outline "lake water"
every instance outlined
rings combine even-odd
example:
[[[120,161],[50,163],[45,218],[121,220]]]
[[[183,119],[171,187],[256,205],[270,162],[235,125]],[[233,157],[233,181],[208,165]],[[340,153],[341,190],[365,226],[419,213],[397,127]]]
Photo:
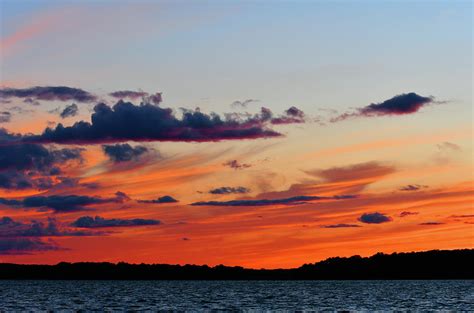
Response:
[[[287,281],[4,281],[0,281],[0,312],[46,311],[50,310],[67,312],[76,311],[139,311],[182,310],[199,311],[240,310],[257,312],[270,310],[289,311],[353,310],[358,311],[391,310],[437,310],[474,311],[474,281]]]

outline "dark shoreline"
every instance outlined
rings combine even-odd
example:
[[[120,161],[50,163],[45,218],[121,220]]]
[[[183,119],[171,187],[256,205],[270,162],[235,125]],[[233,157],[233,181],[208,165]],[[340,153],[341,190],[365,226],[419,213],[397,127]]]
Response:
[[[460,250],[434,250],[423,252],[419,252],[384,254],[378,253],[370,257],[353,256],[348,258],[330,258],[323,261],[291,269],[248,269],[241,267],[229,267],[221,265],[210,267],[206,265],[184,265],[109,263],[67,263],[63,262],[55,265],[28,265],[4,263],[0,263],[0,279],[7,280],[451,280],[456,279],[467,280],[474,279],[474,249],[462,249]]]

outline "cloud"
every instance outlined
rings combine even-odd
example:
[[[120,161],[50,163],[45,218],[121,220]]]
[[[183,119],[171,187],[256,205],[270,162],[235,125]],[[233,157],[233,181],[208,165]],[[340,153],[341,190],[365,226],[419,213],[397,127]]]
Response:
[[[132,161],[132,160],[136,161],[144,154],[148,152],[148,149],[144,146],[137,146],[133,147],[128,144],[116,144],[114,145],[103,145],[102,148],[104,152],[110,159],[112,161],[116,163]]]
[[[365,189],[369,185],[380,180],[382,178],[395,172],[397,170],[392,166],[379,163],[379,162],[372,161],[368,162],[355,164],[339,167],[333,167],[325,169],[318,169],[304,172],[307,174],[316,177],[322,180],[318,185],[317,189],[321,191],[334,192],[338,190],[345,193],[357,193]]]
[[[223,166],[226,166],[234,169],[237,170],[248,168],[252,166],[251,164],[241,163],[236,160],[231,160],[224,163]]]
[[[10,112],[4,111],[5,112],[0,112],[0,123],[6,123],[10,122],[11,118],[11,114]]]
[[[293,106],[294,107],[292,107],[285,111],[285,115],[271,119],[271,123],[276,125],[283,124],[292,124],[305,123],[305,116],[304,112]]]
[[[433,226],[445,224],[441,222],[423,222],[425,223],[421,223],[418,225],[429,226]]]
[[[380,177],[383,177],[396,171],[392,166],[384,165],[374,161],[370,161],[372,162],[361,163],[340,167],[333,167],[321,170],[306,171],[306,173],[315,176],[322,178],[325,182],[340,182],[351,181],[355,179],[360,180],[364,179],[375,180]]]
[[[90,228],[113,227],[119,227],[134,226],[157,225],[161,224],[159,220],[149,219],[107,219],[97,216],[94,218],[90,216],[84,216],[79,218],[70,225],[72,226],[82,228]]]
[[[452,215],[449,217],[454,218],[474,218],[474,214],[468,214],[464,215]]]
[[[378,224],[392,221],[392,218],[382,213],[376,212],[372,213],[365,213],[360,216],[358,220],[361,222],[371,224]]]
[[[122,203],[129,199],[122,193],[117,193],[115,197],[109,198],[94,197],[75,195],[63,195],[41,196],[33,196],[27,197],[22,200],[13,200],[2,198],[0,198],[0,204],[17,207],[32,208],[47,208],[51,209],[56,213],[79,211],[86,210],[86,207],[97,204],[112,203]]]
[[[420,185],[416,184],[412,185],[411,184],[409,185],[403,186],[398,189],[401,191],[417,191],[424,188],[428,188],[428,186],[424,185]]]
[[[162,101],[162,93],[158,92],[154,94],[149,94],[148,92],[140,91],[136,91],[125,90],[121,91],[117,91],[110,93],[109,92],[109,96],[119,99],[128,99],[135,100],[137,99],[142,98],[144,102],[147,102],[155,105],[159,105]]]
[[[148,103],[137,105],[120,100],[112,108],[103,103],[97,104],[91,117],[91,122],[80,121],[71,126],[65,126],[58,124],[54,129],[48,128],[40,135],[26,136],[24,140],[30,142],[71,144],[78,143],[88,144],[127,141],[172,141],[195,142],[266,138],[283,136],[281,134],[269,128],[270,119],[259,114],[245,119],[234,115],[230,115],[223,119],[215,113],[207,114],[202,113],[198,110],[184,112],[181,119],[177,118],[171,109],[161,107]]]
[[[438,149],[441,151],[445,150],[449,150],[458,152],[462,151],[461,147],[459,145],[449,142],[443,142],[439,144],[437,144]]]
[[[168,195],[164,195],[166,196],[159,197],[158,199],[150,200],[139,200],[136,202],[143,203],[151,203],[156,204],[171,203],[175,203],[179,201],[177,200],[172,197]]]
[[[145,97],[149,95],[147,92],[141,91],[137,91],[123,90],[121,91],[117,91],[110,93],[109,92],[109,96],[119,99],[127,99],[125,98],[132,99],[137,99]]]
[[[213,189],[208,192],[211,194],[241,194],[250,192],[250,189],[240,186],[236,187],[221,187]]]
[[[298,205],[307,203],[307,201],[323,200],[330,199],[336,200],[354,198],[357,196],[349,195],[344,195],[342,196],[325,197],[311,196],[296,196],[288,198],[272,199],[262,199],[242,200],[220,201],[205,201],[192,203],[191,205],[196,206],[256,206],[279,205]]]
[[[348,228],[361,227],[360,225],[354,224],[349,224],[339,223],[341,224],[324,225],[320,227],[325,228]]]
[[[59,166],[70,161],[82,162],[82,148],[47,149],[43,145],[28,143],[20,143],[20,136],[8,133],[5,129],[0,129],[0,188],[7,189],[20,189],[35,188],[40,190],[50,188],[54,184],[50,176],[59,175],[61,172]]]
[[[32,104],[30,105],[38,106],[42,104],[40,102],[35,100],[31,98],[25,98],[23,101],[23,103]]]
[[[31,221],[31,223],[23,223],[15,221],[9,217],[4,217],[0,219],[0,237],[39,237],[66,236],[84,236],[97,235],[100,233],[93,233],[84,231],[80,231],[68,229],[60,226],[55,219],[49,217],[47,224],[39,221]]]
[[[434,103],[434,97],[424,97],[412,92],[410,93],[397,95],[392,98],[379,103],[374,103],[362,108],[358,108],[355,112],[348,112],[331,119],[330,122],[338,122],[349,118],[360,117],[382,116],[389,115],[402,115],[415,113],[421,108],[427,105]]]
[[[93,95],[88,92],[81,89],[68,87],[64,86],[50,86],[42,87],[36,86],[38,87],[33,87],[20,89],[16,88],[0,88],[0,98],[3,99],[18,98],[29,99],[29,101],[41,100],[46,101],[75,101],[83,103],[84,102],[92,102],[97,100],[97,97]]]
[[[231,105],[231,107],[238,107],[247,108],[247,107],[250,103],[259,102],[259,100],[255,99],[245,99],[247,100],[239,101],[240,100],[234,101]]]
[[[404,217],[412,215],[417,215],[420,213],[416,212],[404,211],[399,214],[400,217]]]
[[[60,117],[64,119],[64,118],[76,116],[78,113],[78,106],[74,103],[70,105],[65,107],[61,113],[60,112]]]
[[[37,238],[0,238],[0,255],[7,255],[28,254],[32,252],[50,251],[59,249],[57,245],[53,241],[49,240],[45,242]]]

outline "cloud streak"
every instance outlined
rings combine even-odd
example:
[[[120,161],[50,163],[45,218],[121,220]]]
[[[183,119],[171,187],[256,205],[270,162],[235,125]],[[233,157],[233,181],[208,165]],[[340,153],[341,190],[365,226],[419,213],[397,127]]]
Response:
[[[159,225],[161,221],[152,219],[106,219],[99,216],[95,216],[95,218],[88,216],[84,216],[79,218],[70,225],[72,226],[82,228],[93,228],[116,227],[123,227],[138,226]]]
[[[82,103],[89,103],[97,100],[96,96],[82,89],[63,86],[44,86],[46,87],[36,86],[37,87],[23,88],[0,88],[0,99],[9,99],[14,98],[29,99],[29,101],[39,100],[42,101],[76,101]]]
[[[344,195],[340,196],[325,197],[311,196],[296,196],[287,198],[273,199],[260,199],[242,200],[220,201],[205,201],[192,203],[191,205],[196,206],[257,206],[280,205],[298,205],[307,203],[308,201],[325,200],[338,200],[355,198],[355,195]]]
[[[90,232],[73,230],[61,227],[54,218],[49,218],[47,224],[40,221],[31,221],[31,223],[24,223],[16,221],[9,217],[4,217],[0,219],[0,237],[42,237],[65,236],[83,236],[98,235],[98,233],[92,233]]]
[[[129,198],[124,197],[123,193],[117,193],[116,197],[108,198],[95,197],[75,195],[63,195],[41,196],[35,196],[27,197],[22,200],[0,198],[0,203],[8,206],[30,208],[46,208],[51,209],[56,213],[72,212],[86,210],[88,206],[107,203],[121,203]]]

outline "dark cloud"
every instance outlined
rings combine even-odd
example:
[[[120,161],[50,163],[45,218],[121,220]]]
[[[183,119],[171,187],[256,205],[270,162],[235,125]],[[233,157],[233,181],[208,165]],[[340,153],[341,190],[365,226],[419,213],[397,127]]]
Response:
[[[339,223],[341,224],[336,224],[326,225],[320,226],[323,228],[347,228],[362,227],[359,225],[355,224],[351,224]]]
[[[38,252],[55,250],[59,249],[57,245],[51,240],[43,241],[37,238],[23,238],[0,238],[0,255],[6,255],[29,254],[33,252]]]
[[[156,204],[171,203],[175,203],[179,201],[177,200],[172,197],[168,195],[164,195],[166,196],[159,197],[158,199],[150,200],[138,200],[139,203],[151,203]]]
[[[115,197],[111,198],[92,197],[88,196],[70,195],[35,196],[26,197],[22,200],[13,200],[2,198],[0,198],[0,204],[17,207],[32,208],[47,208],[52,209],[55,213],[59,213],[77,211],[86,210],[86,207],[97,204],[112,203],[121,203],[129,199],[122,193],[117,193]]]
[[[71,101],[71,100],[79,102],[92,102],[97,100],[96,96],[93,95],[88,92],[81,89],[68,87],[64,86],[48,86],[44,87],[33,87],[20,89],[14,88],[0,88],[0,98],[5,99],[15,98],[19,98],[28,99],[28,101],[33,102],[36,100],[51,101]]]
[[[412,215],[417,215],[420,213],[416,212],[404,211],[399,214],[400,217],[404,217]]]
[[[412,185],[411,184],[409,185],[403,186],[398,189],[401,191],[417,191],[424,188],[428,188],[428,186],[424,185],[420,185],[416,184]]]
[[[161,224],[159,220],[149,219],[107,219],[97,216],[94,218],[90,216],[84,216],[79,218],[70,225],[72,226],[82,228],[90,228],[113,227],[119,227],[134,226],[157,225]]]
[[[388,115],[402,115],[415,113],[424,106],[434,103],[434,97],[424,97],[412,92],[405,94],[401,94],[380,103],[374,103],[362,108],[358,108],[356,112],[342,114],[330,120],[333,122],[337,122],[348,118],[359,117],[381,116]]]
[[[134,160],[138,160],[142,155],[148,152],[148,149],[144,146],[137,146],[133,147],[128,144],[117,144],[113,145],[103,145],[102,148],[104,152],[110,159],[112,161],[116,163],[122,162],[126,162]]]
[[[81,231],[73,230],[66,228],[60,226],[55,219],[49,218],[46,224],[40,221],[31,221],[31,223],[23,223],[15,221],[9,217],[4,217],[0,219],[0,237],[41,237],[64,236],[83,236],[98,235],[98,233],[93,233],[85,231]]]
[[[135,100],[140,98],[145,102],[156,105],[159,105],[162,101],[162,93],[158,92],[154,94],[151,94],[147,92],[141,91],[136,91],[124,90],[122,91],[116,91],[109,94],[109,96],[119,99],[128,99]]]
[[[376,212],[372,213],[365,213],[360,216],[358,220],[361,222],[371,224],[378,224],[392,221],[392,218],[382,213]]]
[[[109,92],[109,96],[119,99],[132,99],[132,100],[141,98],[145,97],[149,95],[147,92],[141,91],[136,91],[125,90],[121,91],[117,91],[110,93]]]
[[[213,189],[208,192],[211,194],[241,194],[250,192],[250,189],[240,186],[236,187],[221,187]]]
[[[225,166],[238,170],[248,168],[252,166],[251,164],[241,163],[239,161],[235,160],[231,160],[224,163],[223,166]]]
[[[78,106],[74,103],[70,105],[65,107],[60,114],[60,117],[64,119],[64,118],[76,116],[78,113]]]
[[[304,112],[293,106],[294,107],[292,107],[285,111],[285,115],[271,119],[271,123],[274,124],[292,124],[305,123],[305,116]]]
[[[230,105],[233,107],[240,107],[247,108],[247,106],[251,103],[257,102],[260,100],[254,99],[245,99],[247,100],[239,101],[235,101]]]
[[[0,112],[0,123],[6,123],[10,122],[11,118],[11,114],[10,112],[4,111],[5,112]]]
[[[47,149],[43,145],[28,143],[21,143],[18,135],[10,134],[5,129],[0,129],[0,188],[9,189],[24,189],[28,188],[45,189],[51,188],[53,182],[49,176],[59,175],[60,171],[58,165],[71,161],[82,162],[82,148]]]
[[[260,199],[242,200],[220,201],[209,201],[197,202],[190,204],[196,206],[255,206],[278,205],[282,204],[285,205],[298,205],[307,203],[307,201],[323,200],[330,199],[336,200],[343,199],[355,198],[357,196],[349,195],[344,195],[342,196],[325,197],[311,196],[296,196],[288,198],[274,199]]]
[[[423,222],[425,223],[421,223],[418,225],[429,226],[433,226],[445,224],[441,222]]]
[[[94,112],[91,117],[91,123],[84,121],[77,122],[72,126],[66,127],[59,123],[54,129],[48,128],[41,135],[29,136],[23,139],[27,141],[49,143],[102,143],[122,141],[173,141],[196,142],[264,138],[281,136],[281,134],[269,128],[270,119],[260,114],[243,119],[234,116],[223,119],[218,115],[213,113],[209,115],[202,113],[198,110],[192,111],[185,111],[181,119],[176,118],[172,110],[168,108],[164,108],[148,103],[137,105],[120,100],[112,108],[103,103],[97,104],[94,108]]]

